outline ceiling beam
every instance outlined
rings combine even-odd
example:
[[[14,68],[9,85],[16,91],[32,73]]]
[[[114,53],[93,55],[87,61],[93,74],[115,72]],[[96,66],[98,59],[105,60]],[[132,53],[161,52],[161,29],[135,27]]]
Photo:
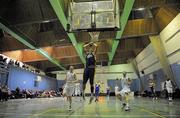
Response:
[[[36,53],[36,50],[30,50],[24,49],[26,50],[20,50],[10,51],[2,52],[2,54],[12,58],[16,60],[18,60],[22,62],[35,62],[48,60],[48,59]],[[79,59],[79,56],[76,51],[73,45],[69,45],[67,46],[58,46],[60,47],[52,46],[44,47],[40,48],[42,49],[48,53],[52,55],[51,56],[57,59],[64,59],[78,57]],[[109,44],[107,43],[109,42],[104,41],[102,42],[98,42],[99,48],[97,50],[97,55],[102,54],[107,54],[110,50],[111,49]],[[61,60],[59,61],[64,65]],[[30,56],[27,55],[32,55]]]
[[[59,20],[66,32],[67,28],[67,26],[68,22],[63,10],[62,4],[63,0],[49,0]],[[76,39],[75,35],[72,33],[67,33],[68,36],[75,48],[83,64],[85,64],[85,59],[82,52],[83,52],[82,45],[83,44],[79,44]]]
[[[28,25],[40,23],[45,22],[56,22],[56,20],[58,20],[49,2],[49,0],[1,0],[0,9],[0,16],[8,21],[9,21],[10,25],[20,26],[21,25]],[[154,8],[161,7],[165,5],[171,6],[178,5],[180,1],[176,0],[146,0],[145,2],[142,0],[136,0],[135,4],[133,8],[135,10],[141,8]],[[67,8],[67,2],[70,0],[58,0],[66,2],[64,6],[65,11]],[[119,3],[120,5],[120,9],[124,10],[123,9],[123,6],[124,0],[120,0],[123,1]],[[23,9],[26,8],[26,10]],[[88,0],[91,1],[93,0]],[[80,0],[76,0],[78,1]]]
[[[22,43],[31,49],[34,50],[46,58],[51,62],[56,65],[63,70],[67,70],[61,65],[60,64],[54,57],[50,56],[47,52],[40,48],[36,48],[36,44],[33,42],[28,38],[24,35],[16,30],[9,27],[5,25],[1,22],[0,23],[0,29],[1,29],[9,34],[20,42]],[[27,55],[30,56],[32,55]]]
[[[111,53],[110,51],[109,56],[109,60],[108,65],[111,65],[112,61],[114,56],[119,43],[119,39],[121,39],[123,33],[127,22],[128,20],[129,15],[132,9],[133,5],[135,1],[136,0],[126,0],[123,12],[121,16],[120,22],[121,26],[120,25],[121,29],[121,30],[117,32],[115,39],[117,39],[113,41]]]
[[[122,36],[122,39],[126,38],[138,37],[150,35],[156,35],[159,33],[159,29],[155,19],[149,18],[151,19],[144,19],[128,20],[128,21],[124,30],[124,32]],[[67,37],[66,33],[63,28],[63,32],[62,30],[58,30],[58,32],[60,33],[56,34],[52,31],[42,32],[37,33],[33,38],[36,42],[37,43],[37,47],[56,46],[60,46],[71,45],[71,42]],[[27,48],[25,46],[20,43],[12,37],[12,39],[9,35],[5,34],[5,38],[2,39],[2,43],[1,44],[2,52],[16,50],[23,49]],[[111,48],[112,46],[113,40],[109,40],[112,39],[115,37],[115,32],[110,31],[108,32],[102,32],[99,37],[100,41],[110,41],[109,47]],[[78,42],[85,43],[89,41],[89,34],[86,32],[80,33],[76,35],[77,41]]]
[[[14,1],[8,0],[0,0],[2,1],[0,7],[0,16],[8,22],[10,26],[24,26],[29,25],[42,23],[47,22],[55,22],[58,20],[49,2],[49,0],[12,0]]]
[[[154,19],[155,19],[160,30],[161,31],[176,17],[179,12],[179,9],[175,7],[173,7],[165,6],[160,8],[156,11],[154,11]]]

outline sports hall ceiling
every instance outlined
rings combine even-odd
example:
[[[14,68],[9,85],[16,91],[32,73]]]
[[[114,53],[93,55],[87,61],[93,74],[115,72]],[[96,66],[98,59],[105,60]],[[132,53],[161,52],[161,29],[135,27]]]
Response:
[[[61,23],[58,19],[55,12],[50,3],[49,0],[0,0],[0,22],[6,26],[13,31],[18,33],[21,37],[26,37],[27,41],[32,42],[36,48],[36,49],[40,48],[47,52],[51,57],[57,59],[62,66],[66,68],[70,65],[74,65],[77,69],[83,67],[83,64],[74,46],[68,36]],[[150,43],[149,39],[149,35],[158,34],[179,12],[180,4],[180,0],[135,0],[134,4],[126,25],[121,39],[117,39],[119,43],[114,56],[111,64],[118,64],[127,63],[128,60],[135,57],[140,52]],[[47,72],[55,70],[61,70],[58,66],[51,62],[46,57],[42,56],[34,49],[30,49],[8,33],[0,29],[0,49],[1,53],[38,68]],[[109,31],[107,32],[101,32],[99,37],[97,57],[97,64],[100,65],[106,66],[110,60],[108,55],[112,48],[113,43],[116,33],[115,31]],[[81,32],[79,33],[74,33],[76,39],[78,44],[82,44],[86,43],[90,41],[90,35],[86,32]],[[63,11],[67,17],[67,8],[69,0],[62,0]],[[120,13],[122,13],[126,0],[119,0]],[[84,1],[91,1],[89,0],[73,0],[77,2]]]

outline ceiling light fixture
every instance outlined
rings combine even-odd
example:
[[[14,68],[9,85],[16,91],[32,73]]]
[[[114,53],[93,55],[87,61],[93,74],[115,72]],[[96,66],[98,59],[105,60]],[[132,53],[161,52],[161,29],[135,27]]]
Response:
[[[146,9],[144,8],[138,8],[137,10],[141,11]]]

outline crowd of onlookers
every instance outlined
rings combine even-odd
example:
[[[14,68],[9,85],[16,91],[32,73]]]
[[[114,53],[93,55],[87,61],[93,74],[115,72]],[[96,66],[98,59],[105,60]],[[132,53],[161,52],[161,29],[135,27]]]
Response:
[[[7,86],[5,85],[0,85],[0,101],[7,101],[9,96],[8,90],[9,91]]]
[[[8,90],[10,89],[6,86],[2,85],[0,85],[0,101],[7,101],[9,99],[14,99],[27,98],[25,99],[34,98],[44,98],[49,97],[47,98],[60,96],[60,93],[57,92],[53,90],[45,90],[41,91],[37,90],[22,90],[18,87],[14,90]]]

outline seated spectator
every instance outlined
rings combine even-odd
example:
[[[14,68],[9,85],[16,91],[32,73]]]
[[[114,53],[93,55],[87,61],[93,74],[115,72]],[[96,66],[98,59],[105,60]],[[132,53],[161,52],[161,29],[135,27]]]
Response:
[[[0,83],[0,101],[2,101],[2,87]]]
[[[8,98],[13,99],[24,98],[28,99],[26,98],[38,98],[45,97],[43,98],[49,97],[47,98],[51,97],[55,97],[57,96],[57,92],[53,90],[40,91],[38,90],[27,90],[25,89],[21,91],[19,87],[18,87],[14,90],[12,90],[10,91],[7,86],[0,86],[0,100],[8,100]]]
[[[26,90],[26,99],[29,98],[33,98],[33,96],[30,90]]]
[[[22,97],[25,98],[26,98],[26,90],[22,90]]]
[[[2,88],[2,99],[6,101],[7,101],[9,96],[8,93],[8,88],[5,84]]]
[[[16,98],[20,98],[20,88],[18,86],[15,91],[16,91],[16,95],[15,96]]]
[[[50,97],[54,97],[58,95],[57,94],[56,92],[52,90],[53,91],[48,92],[50,93]]]
[[[63,94],[63,87],[61,87],[59,88],[60,96],[64,95]]]

